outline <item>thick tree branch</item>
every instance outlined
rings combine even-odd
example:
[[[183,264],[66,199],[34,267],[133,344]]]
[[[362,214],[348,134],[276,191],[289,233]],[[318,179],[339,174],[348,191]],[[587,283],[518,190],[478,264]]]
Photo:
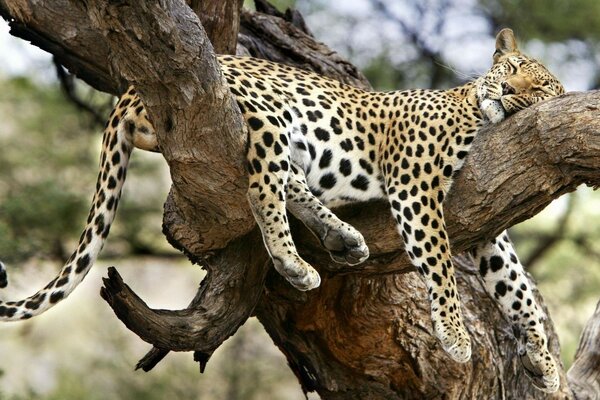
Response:
[[[111,74],[109,62],[111,52],[100,31],[90,26],[85,3],[68,0],[42,1],[22,0],[0,0],[0,14],[10,25],[10,33],[27,41],[54,55],[58,62],[68,68],[70,72],[96,89],[116,95],[120,95],[128,84]],[[201,21],[217,53],[234,53],[242,4],[242,0],[212,1],[189,0],[188,2]]]
[[[118,6],[107,4],[103,1],[87,1],[88,9],[93,26],[103,33],[111,51],[111,70],[116,71],[129,83],[134,85],[140,94],[156,130],[162,153],[170,167],[173,184],[170,198],[185,222],[185,228],[194,232],[194,242],[187,246],[183,237],[172,236],[191,252],[197,253],[199,249],[222,249],[229,241],[248,232],[255,223],[246,205],[245,188],[245,167],[241,155],[245,145],[245,136],[240,114],[225,84],[211,47],[198,19],[191,10],[179,1],[165,1],[162,7],[152,2],[120,2]],[[167,229],[173,232],[172,221],[165,218]]]
[[[565,111],[597,99],[600,93],[571,94],[523,112],[504,124],[489,129],[476,140],[475,148],[487,153],[478,153],[467,161],[465,172],[458,177],[457,183],[462,182],[465,190],[450,196],[448,209],[453,218],[449,224],[459,251],[470,246],[470,241],[492,236],[516,219],[522,219],[542,204],[582,183],[596,186],[599,176],[589,167],[598,160],[600,147],[598,131],[585,108],[577,111],[579,119],[548,132],[545,127],[554,127],[559,110]],[[363,272],[380,274],[407,269],[407,263],[385,205],[380,207],[346,210],[350,221],[361,228],[374,254],[361,272],[347,278],[331,276],[323,284],[323,288],[307,294],[294,291],[274,273],[270,280],[268,293],[260,303],[257,313],[277,343],[298,343],[317,333],[332,338],[327,343],[327,351],[336,351],[335,342],[351,361],[363,359],[366,355],[352,352],[350,345],[357,337],[341,339],[338,332],[328,332],[329,327],[358,324],[365,335],[382,338],[380,330],[386,331],[387,321],[422,321],[428,318],[426,294],[416,275],[369,277]],[[486,296],[478,282],[476,270],[463,260],[458,260],[459,280],[467,320],[482,356],[490,360],[509,359],[509,365],[498,365],[494,374],[503,378],[499,383],[507,393],[529,392],[525,378],[520,375],[512,332],[496,333],[494,346],[487,335],[481,336],[482,317],[481,310],[495,309],[491,302],[481,303]],[[293,366],[307,390],[318,389],[320,393],[329,391],[327,382],[339,382],[340,377],[331,377],[324,371],[305,372],[308,366],[320,365],[326,358],[322,348],[316,348],[310,339],[305,348],[283,347],[285,354],[304,354],[305,362]],[[392,289],[396,292],[392,297],[407,303],[400,311],[391,308],[388,316],[378,316],[377,320],[383,322],[376,328],[367,325],[367,321],[373,321],[373,314],[367,311],[362,315],[353,304],[365,298],[367,292],[382,291],[382,299],[386,299]],[[295,237],[305,258],[318,267],[333,266],[326,254],[311,244],[315,241],[305,232]],[[414,341],[420,331],[431,332],[431,327],[418,324],[407,334],[396,337],[401,345],[411,349],[411,356],[417,360],[421,368],[434,368],[428,354],[420,356]],[[272,320],[283,303],[288,306],[293,303],[294,317],[312,324],[297,332],[281,331],[282,325]],[[510,146],[511,139],[522,146],[510,158],[496,146]],[[476,363],[465,378],[471,381],[481,381],[481,372]],[[528,166],[526,171],[520,168],[497,168],[503,160]],[[421,346],[436,346],[433,336],[423,335]],[[348,310],[349,314],[336,315],[334,324],[330,310]],[[450,364],[444,368],[449,377],[457,372],[456,366]],[[522,196],[529,201],[513,203],[510,196]],[[499,346],[509,353],[500,355],[491,350]],[[477,221],[491,228],[475,231]],[[507,325],[498,314],[493,321],[498,325]],[[528,118],[537,119],[537,124],[521,124]],[[495,186],[481,181],[483,177],[491,177]],[[513,182],[508,193],[501,186],[508,182]],[[503,196],[507,197],[501,207],[494,204]],[[502,369],[511,367],[514,379]],[[320,376],[320,381],[311,383],[311,376]],[[473,231],[461,230],[461,226],[473,227]],[[418,388],[407,386],[405,394]],[[380,303],[374,302],[371,306],[375,311]],[[537,177],[534,185],[530,183],[531,176]],[[552,341],[555,355],[558,343]],[[396,359],[397,355],[389,354],[390,360]],[[462,209],[472,211],[463,216]],[[140,311],[134,307],[126,312]],[[444,359],[442,352],[436,362]],[[139,321],[141,327],[149,321]],[[551,164],[545,157],[552,156]],[[513,207],[511,212],[502,207]],[[284,292],[286,301],[280,300]]]
[[[157,130],[163,153],[171,168],[174,184],[165,209],[165,231],[170,241],[196,260],[202,254],[198,249],[221,247],[253,226],[254,222],[246,206],[244,170],[241,156],[245,138],[239,114],[222,79],[209,43],[197,18],[183,2],[165,1],[161,7],[154,3],[88,1],[83,7],[81,2],[38,2],[34,7],[30,2],[17,0],[0,2],[3,17],[11,21],[12,28],[35,39],[35,44],[60,55],[69,54],[75,72],[82,70],[103,82],[118,83],[107,86],[93,80],[89,82],[114,93],[126,85],[134,84],[141,95]],[[210,310],[199,319],[200,311],[173,313],[177,327],[187,326],[198,334],[188,340],[187,349],[211,351],[230,335],[248,318],[260,294],[266,268],[257,267],[255,263],[264,264],[258,252],[254,254],[253,262],[247,262],[253,241],[247,238],[243,244],[232,246],[208,259],[205,265],[210,272],[193,304],[201,304]],[[218,38],[222,51],[235,46],[235,35],[241,3],[236,0],[228,2],[203,2],[194,10],[201,15],[209,15],[215,32],[223,34],[228,30],[223,23],[229,14],[229,29],[234,35]],[[223,16],[203,13],[206,9],[223,10]],[[58,14],[65,16],[58,25],[49,22]],[[167,331],[149,328],[162,338]],[[212,274],[213,269],[228,268],[223,274]],[[218,232],[211,232],[215,227],[221,231],[221,240]],[[196,177],[205,177],[205,182],[197,181]],[[210,338],[199,345],[200,338]],[[162,348],[160,340],[153,340]],[[172,332],[178,331],[167,324]],[[218,154],[221,160],[211,157]]]
[[[36,46],[54,55],[58,62],[68,68],[70,72],[76,75],[92,86],[100,90],[117,95],[121,93],[125,86],[123,82],[114,79],[109,70],[108,61],[110,57],[109,49],[100,32],[90,26],[84,3],[70,0],[42,1],[20,0],[0,0],[0,14],[9,24],[11,34],[30,42]]]
[[[600,395],[600,302],[599,302],[594,313],[586,325],[582,334],[578,348],[575,356],[575,360],[568,372],[568,380],[577,400],[588,400],[598,399]]]
[[[219,249],[250,230],[254,223],[246,205],[245,191],[246,183],[242,156],[245,140],[239,114],[220,73],[210,46],[196,16],[180,2],[167,2],[161,7],[151,3],[124,3],[114,6],[99,2],[88,2],[91,21],[105,35],[111,51],[113,70],[117,71],[139,91],[155,127],[163,155],[169,164],[173,181],[173,186],[165,207],[164,230],[171,243],[196,259],[206,249]],[[245,237],[238,240],[203,263],[210,272],[190,308],[177,312],[149,310],[144,303],[133,294],[126,303],[124,294],[132,294],[119,280],[117,274],[111,274],[103,295],[126,325],[157,348],[153,354],[164,354],[164,350],[196,350],[198,355],[209,355],[248,318],[260,294],[265,273],[265,253],[253,252],[260,240]],[[147,369],[153,363],[146,360],[146,364],[141,366]],[[187,336],[183,332],[195,332]]]
[[[346,276],[330,274],[319,289],[306,295],[284,297],[280,294],[291,292],[276,274],[270,273],[266,291],[256,310],[257,316],[286,355],[305,390],[316,390],[324,399],[346,398],[343,393],[354,393],[363,398],[412,399],[447,397],[454,398],[547,398],[530,387],[516,356],[516,344],[508,322],[504,321],[482,288],[476,267],[463,258],[454,258],[463,312],[476,350],[472,362],[465,366],[447,362],[445,355],[435,344],[429,319],[426,290],[415,272],[399,275],[385,274],[394,271],[413,271],[403,251],[386,204],[378,206],[352,207],[338,213],[364,233],[372,254],[360,272]],[[553,199],[583,183],[595,187],[600,183],[600,122],[596,105],[600,103],[600,92],[570,94],[523,111],[499,125],[486,128],[476,139],[471,152],[444,206],[454,254],[472,246],[475,241],[493,237],[503,229],[536,213]],[[314,265],[338,269],[305,230],[295,241],[302,244],[300,253]],[[553,354],[558,358],[558,345],[550,319],[546,325]],[[571,393],[563,374],[560,392],[550,398],[570,398]],[[285,323],[278,315],[286,315]]]
[[[268,267],[254,263],[240,267],[240,254],[250,260],[250,254],[228,249],[213,256],[205,250],[221,248],[254,224],[246,206],[244,173],[240,173],[243,157],[243,137],[241,131],[229,136],[224,133],[234,131],[237,118],[230,111],[236,108],[224,103],[227,93],[211,96],[211,91],[222,83],[215,74],[206,43],[190,15],[172,2],[166,5],[181,19],[173,18],[175,14],[139,3],[134,7],[123,1],[117,6],[109,6],[102,2],[87,2],[85,8],[76,2],[38,2],[34,12],[29,1],[0,1],[0,9],[13,28],[34,38],[34,44],[57,53],[71,55],[75,71],[81,68],[94,77],[101,77],[102,81],[127,82],[120,84],[96,86],[115,93],[126,84],[135,84],[142,96],[158,131],[163,152],[171,166],[174,185],[165,207],[164,230],[171,243],[184,251],[194,260],[208,257],[204,264],[211,271],[228,271],[232,273],[209,274],[205,285],[215,290],[202,290],[192,303],[195,309],[200,305],[215,312],[211,316],[228,316],[217,321],[207,316],[204,324],[179,321],[180,326],[192,327],[199,335],[189,338],[183,348],[210,351],[196,339],[202,335],[225,339],[249,316],[262,288],[262,281]],[[163,349],[156,349],[140,366],[147,370],[165,353],[163,336],[170,325],[166,323],[150,329],[141,325],[137,333]],[[311,59],[327,59],[327,70],[341,79],[350,64],[338,57],[326,57],[332,52],[320,44],[312,46]],[[201,16],[207,16],[208,23],[227,22],[227,17],[216,18],[203,12],[203,8],[232,14],[235,7],[191,1],[194,11]],[[128,314],[115,304],[115,311],[122,319],[139,317],[148,323],[156,314],[147,308],[137,313]],[[298,35],[305,35],[296,28],[278,21],[281,30]],[[197,195],[206,196],[212,190],[217,202],[206,205]],[[56,26],[48,21],[58,13],[64,13],[62,25]],[[145,304],[138,299],[122,300],[120,304],[136,304],[142,308]],[[175,318],[187,320],[194,313],[174,312]],[[88,27],[88,10],[94,24],[80,33],[75,27]],[[87,70],[88,58],[103,68]],[[78,42],[67,40],[70,36],[79,37],[83,35],[88,39]],[[366,80],[352,67],[357,82]],[[215,298],[215,304],[209,297],[218,293],[227,303]],[[88,48],[101,48],[98,59]],[[237,309],[238,313],[229,313],[224,304]],[[218,123],[229,123],[233,128],[223,129]],[[260,252],[262,246],[260,240],[252,247]],[[205,100],[197,98],[198,89],[207,91],[201,95]],[[64,25],[74,27],[72,32],[64,32]],[[254,252],[251,259],[260,261],[259,253]],[[139,47],[145,43],[153,43],[144,50]],[[121,297],[131,292],[119,289]],[[163,139],[163,132],[171,128],[171,132]],[[209,231],[211,227],[217,227],[221,233]],[[223,28],[214,27],[214,31],[223,32]],[[213,341],[213,350],[221,342]],[[201,120],[212,117],[213,123]],[[230,3],[240,5],[238,0]],[[90,79],[92,85],[98,82]]]
[[[243,0],[230,0],[226,1],[204,0],[186,0],[188,4],[201,20],[204,29],[211,42],[216,53],[221,54],[235,54],[240,21],[240,14],[242,10]]]
[[[249,317],[260,297],[267,269],[267,253],[260,248],[262,241],[258,232],[254,233],[235,241],[217,256],[210,258],[205,264],[208,269],[212,271],[226,263],[226,267],[210,274],[203,280],[198,293],[188,308],[181,310],[151,310],[123,281],[114,268],[110,269],[101,292],[102,297],[107,301],[124,324],[144,340],[152,344],[158,349],[180,351],[198,351],[211,354],[221,343],[235,332],[240,325],[232,322],[237,321],[243,322]],[[142,360],[138,366],[148,371],[154,364]]]

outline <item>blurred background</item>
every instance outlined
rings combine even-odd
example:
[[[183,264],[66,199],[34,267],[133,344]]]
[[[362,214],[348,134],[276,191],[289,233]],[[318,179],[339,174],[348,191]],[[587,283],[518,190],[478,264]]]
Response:
[[[161,233],[162,205],[169,188],[169,175],[160,155],[134,152],[120,210],[101,259],[79,289],[66,301],[40,317],[24,323],[0,325],[0,399],[298,399],[305,398],[287,364],[257,321],[251,320],[223,345],[208,363],[207,371],[201,376],[191,354],[171,354],[149,374],[132,371],[136,362],[150,348],[120,323],[97,293],[107,266],[116,265],[124,278],[154,308],[182,308],[193,296],[204,273],[168,246]],[[377,90],[452,87],[484,72],[490,66],[495,33],[505,26],[513,28],[524,52],[543,61],[572,92],[600,87],[600,3],[596,0],[440,0],[352,0],[341,2],[320,0],[274,1],[279,9],[298,7],[315,36],[350,60],[364,72]],[[1,294],[10,299],[30,294],[46,283],[61,266],[78,239],[94,186],[103,123],[115,101],[111,96],[97,92],[69,76],[45,52],[9,35],[7,23],[0,21],[0,258],[7,264],[12,284]],[[564,365],[569,368],[583,327],[600,296],[600,194],[583,187],[574,193],[560,198],[534,218],[513,228],[511,232],[522,260],[537,281],[559,333]]]

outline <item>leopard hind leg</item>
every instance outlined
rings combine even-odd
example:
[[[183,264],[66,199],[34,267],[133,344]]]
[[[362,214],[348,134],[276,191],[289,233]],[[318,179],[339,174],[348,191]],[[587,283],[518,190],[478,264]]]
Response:
[[[311,192],[303,170],[298,166],[292,163],[287,186],[287,208],[294,216],[303,222],[320,241],[323,247],[327,250],[334,261],[341,264],[356,265],[366,260],[369,256],[369,250],[361,233],[349,224],[341,220],[330,210]]]

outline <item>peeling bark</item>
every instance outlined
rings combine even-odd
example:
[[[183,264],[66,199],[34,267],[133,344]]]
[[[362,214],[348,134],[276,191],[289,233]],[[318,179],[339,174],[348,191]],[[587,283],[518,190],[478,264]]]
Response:
[[[473,359],[465,365],[453,363],[443,352],[433,336],[426,290],[406,258],[387,207],[383,202],[343,208],[335,212],[363,232],[372,253],[369,261],[355,268],[341,268],[333,263],[305,228],[294,222],[294,236],[302,256],[319,270],[324,277],[322,287],[304,294],[293,289],[270,267],[255,228],[245,200],[244,135],[239,114],[224,86],[209,44],[196,16],[179,1],[152,2],[54,1],[0,0],[2,17],[13,16],[13,32],[63,57],[60,61],[98,87],[113,91],[131,82],[138,88],[158,131],[160,144],[171,171],[173,186],[165,207],[164,229],[169,241],[195,261],[202,261],[210,273],[188,309],[176,311],[150,309],[111,271],[102,294],[126,325],[156,348],[138,365],[147,371],[170,350],[192,350],[203,367],[212,352],[254,311],[275,342],[284,353],[305,391],[317,391],[324,399],[383,398],[572,398],[564,375],[560,393],[548,397],[532,387],[516,357],[517,346],[511,329],[484,291],[473,265],[464,258],[454,257],[466,324],[473,340]],[[600,92],[573,93],[535,106],[481,132],[446,201],[445,214],[455,255],[540,211],[550,201],[582,184],[600,187],[600,119],[598,115]],[[314,40],[297,14],[273,15],[242,12],[238,51],[306,68],[361,87],[369,87],[363,76],[334,52]],[[558,355],[558,341],[550,320],[546,322],[552,353]],[[569,377],[574,393],[583,393],[583,386],[575,371]],[[231,7],[206,8],[231,15],[240,1],[231,1]],[[578,358],[583,363],[589,347],[582,342]],[[59,12],[64,26],[54,26],[52,20]]]

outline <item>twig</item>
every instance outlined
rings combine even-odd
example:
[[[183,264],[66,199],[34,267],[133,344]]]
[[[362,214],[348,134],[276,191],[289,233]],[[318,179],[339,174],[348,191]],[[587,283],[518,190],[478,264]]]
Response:
[[[67,99],[75,105],[78,109],[83,111],[90,115],[95,125],[102,127],[105,124],[106,116],[94,107],[80,98],[76,95],[74,76],[68,73],[55,57],[53,57],[53,61],[60,84],[61,88]]]

